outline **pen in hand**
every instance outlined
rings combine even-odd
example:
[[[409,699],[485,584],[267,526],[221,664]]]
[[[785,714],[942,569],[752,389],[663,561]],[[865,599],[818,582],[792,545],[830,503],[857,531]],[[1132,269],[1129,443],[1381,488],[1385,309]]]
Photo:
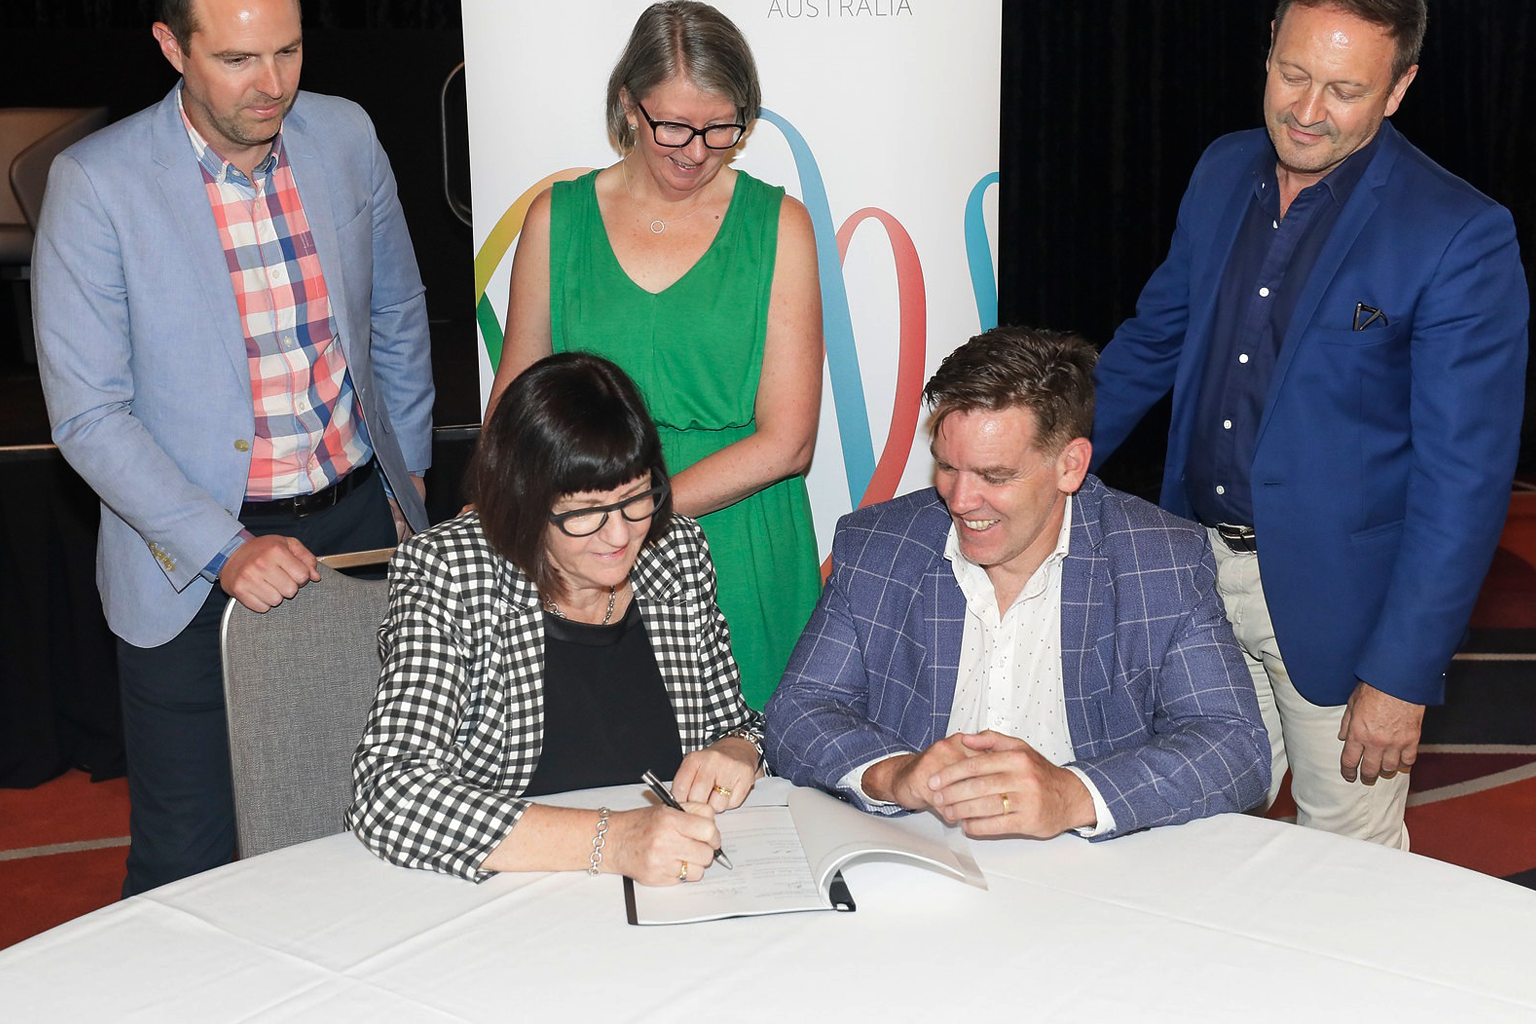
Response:
[[[642,780],[658,797],[665,805],[675,810],[684,811],[684,809],[662,782],[655,775],[652,771],[648,770],[642,775]],[[728,870],[733,870],[733,865],[721,848],[717,847],[714,851],[714,859]]]

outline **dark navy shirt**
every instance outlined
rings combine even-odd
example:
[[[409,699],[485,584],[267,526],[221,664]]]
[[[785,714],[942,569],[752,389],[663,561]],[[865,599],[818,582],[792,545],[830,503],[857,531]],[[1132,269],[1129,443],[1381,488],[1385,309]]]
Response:
[[[1379,134],[1317,183],[1299,192],[1281,219],[1275,152],[1267,147],[1252,165],[1252,198],[1227,263],[1217,298],[1212,341],[1198,398],[1185,475],[1186,489],[1196,516],[1202,523],[1253,525],[1251,474],[1259,426],[1280,349],[1298,298],[1346,202],[1378,149]]]

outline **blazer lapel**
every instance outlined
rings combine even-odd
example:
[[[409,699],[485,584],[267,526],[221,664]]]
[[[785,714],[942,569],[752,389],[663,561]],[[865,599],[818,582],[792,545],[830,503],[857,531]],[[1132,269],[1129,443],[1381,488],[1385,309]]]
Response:
[[[1205,360],[1204,352],[1208,344],[1223,272],[1236,241],[1252,196],[1252,175],[1245,175],[1239,188],[1230,191],[1216,220],[1208,248],[1191,261],[1191,280],[1189,322],[1186,329],[1186,345],[1193,347],[1181,362],[1181,367],[1189,367],[1192,375],[1190,383],[1197,385],[1203,372]],[[1185,402],[1185,406],[1193,407],[1194,402]]]
[[[353,348],[354,334],[345,299],[348,294],[345,263],[340,257],[333,189],[327,187],[327,169],[316,146],[301,111],[304,96],[301,92],[283,125],[283,142],[324,277],[348,366],[358,366]],[[368,338],[366,332],[359,338],[366,349]]]
[[[1061,645],[1063,693],[1074,754],[1077,758],[1098,756],[1105,739],[1100,708],[1116,671],[1115,654],[1114,602],[1107,563],[1100,550],[1103,535],[1098,513],[1103,486],[1090,478],[1073,498],[1073,520],[1068,553],[1062,564]]]
[[[159,105],[151,138],[151,156],[157,166],[156,179],[161,204],[173,216],[177,233],[176,246],[185,252],[194,272],[199,294],[219,326],[221,347],[235,374],[249,389],[249,364],[226,257],[197,161],[183,124],[177,100],[178,85]]]
[[[674,560],[680,555],[669,537],[643,548],[631,574],[635,597],[642,610],[658,668],[679,723],[679,734],[685,750],[700,748],[711,738],[704,735],[703,724],[707,720],[706,698],[697,684],[696,652],[684,596],[680,571]],[[692,660],[682,652],[692,652]]]
[[[1381,135],[1379,148],[1358,184],[1351,193],[1315,263],[1294,309],[1286,335],[1283,340],[1267,395],[1255,443],[1262,443],[1275,403],[1302,339],[1312,328],[1323,294],[1336,278],[1344,261],[1380,204],[1379,190],[1384,186],[1397,159],[1401,138],[1388,121],[1384,120],[1379,131]]]
[[[947,735],[957,678],[966,612],[965,600],[948,561],[942,557],[942,541],[933,563],[924,574],[921,615],[925,629],[920,632],[926,648],[926,670],[930,685],[918,689],[932,694],[932,701],[925,710],[918,701],[911,706],[909,718],[920,719],[926,709],[926,720],[909,721],[908,726],[922,731],[925,737],[922,747],[926,747]]]
[[[497,638],[491,646],[492,657],[500,663],[483,665],[480,670],[488,678],[499,675],[507,685],[485,687],[485,706],[477,712],[488,721],[503,721],[500,763],[503,767],[503,783],[510,791],[521,792],[529,785],[541,757],[544,728],[544,637],[543,616],[535,585],[510,562],[492,553],[486,544],[484,566],[493,575],[491,622]]]

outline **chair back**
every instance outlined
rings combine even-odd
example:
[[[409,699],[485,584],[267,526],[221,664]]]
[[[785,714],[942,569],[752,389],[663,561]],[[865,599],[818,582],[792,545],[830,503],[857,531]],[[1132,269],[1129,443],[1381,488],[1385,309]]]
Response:
[[[16,202],[27,226],[35,230],[41,208],[48,172],[55,157],[66,148],[106,125],[109,111],[106,107],[84,108],[0,108],[0,166],[6,169]]]
[[[376,631],[387,609],[387,582],[350,577],[321,565],[321,579],[300,589],[297,596],[259,615],[231,600],[223,618],[221,644],[238,841],[241,857],[247,857],[342,831],[343,814],[352,797],[351,762],[376,691],[380,670]]]
[[[34,232],[40,211],[49,167],[59,152],[107,123],[108,111],[106,107],[84,108],[0,107],[0,215],[0,266],[25,268],[30,265]]]

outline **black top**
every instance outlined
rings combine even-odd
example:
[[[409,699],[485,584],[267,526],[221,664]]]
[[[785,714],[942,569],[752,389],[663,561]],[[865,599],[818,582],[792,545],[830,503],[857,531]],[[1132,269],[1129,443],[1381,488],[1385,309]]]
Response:
[[[674,777],[683,756],[676,719],[638,606],[633,601],[621,621],[606,626],[573,622],[544,612],[545,660],[543,690],[544,736],[540,760],[523,796],[529,797],[580,789],[629,783],[640,785],[640,777],[648,768],[665,780]]]

